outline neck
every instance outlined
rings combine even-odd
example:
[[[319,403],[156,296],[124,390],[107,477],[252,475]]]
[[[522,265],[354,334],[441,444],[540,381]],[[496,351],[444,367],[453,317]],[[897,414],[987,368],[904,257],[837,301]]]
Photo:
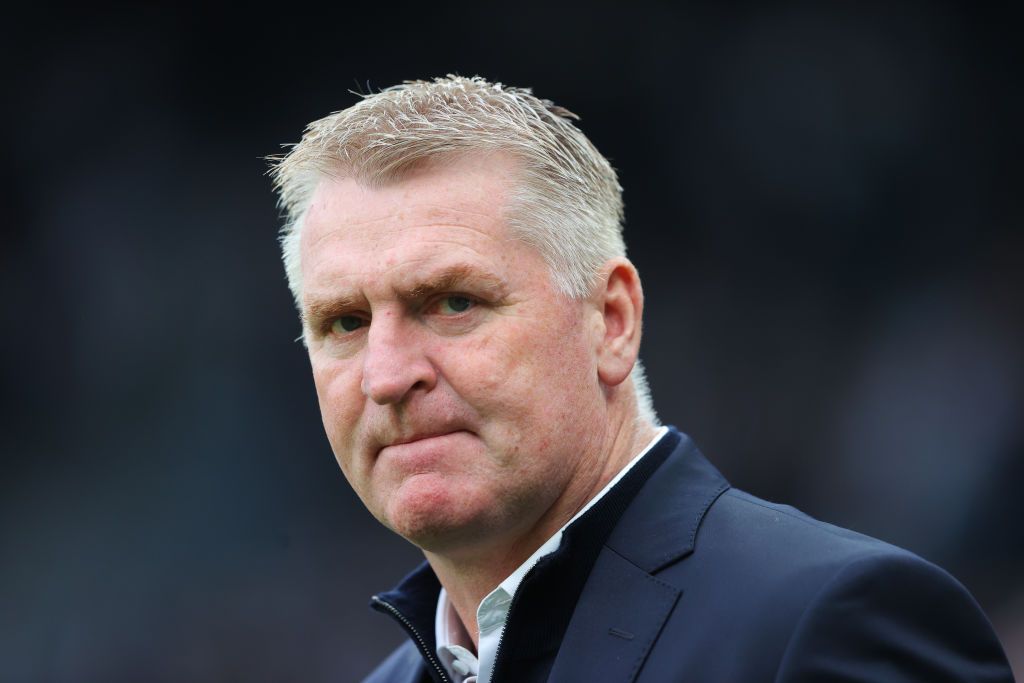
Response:
[[[641,423],[631,416],[609,431],[598,452],[588,459],[586,472],[579,472],[574,482],[531,528],[513,539],[489,539],[457,554],[424,551],[427,559],[441,583],[474,644],[478,646],[477,608],[481,601],[520,566],[542,545],[567,523],[592,499],[654,438],[657,428],[648,423]]]

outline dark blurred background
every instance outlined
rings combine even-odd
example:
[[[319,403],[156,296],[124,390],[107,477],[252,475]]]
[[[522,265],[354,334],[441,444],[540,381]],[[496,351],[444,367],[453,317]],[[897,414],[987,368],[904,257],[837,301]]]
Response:
[[[311,7],[297,2],[272,11],[178,4],[59,10],[39,2],[8,17],[3,56],[3,229],[0,448],[0,681],[355,681],[403,637],[396,625],[365,608],[370,594],[390,586],[419,559],[416,550],[377,526],[346,485],[327,444],[275,241],[279,218],[262,158],[297,140],[306,122],[356,102],[352,93],[455,71],[529,87],[582,115],[581,127],[618,168],[627,193],[627,240],[649,296],[643,352],[659,414],[692,435],[735,485],[911,549],[949,569],[975,592],[1020,671],[1024,656],[1024,317],[1022,25],[1007,6],[891,2],[874,4],[591,3],[574,7],[553,2],[533,5]]]

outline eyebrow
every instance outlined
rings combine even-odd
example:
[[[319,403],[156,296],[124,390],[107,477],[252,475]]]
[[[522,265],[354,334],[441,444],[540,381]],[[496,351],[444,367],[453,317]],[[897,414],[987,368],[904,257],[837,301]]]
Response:
[[[469,294],[479,292],[497,304],[507,296],[507,285],[501,278],[466,264],[460,264],[444,268],[432,274],[426,279],[412,286],[395,288],[396,298],[405,303],[411,303],[425,299],[440,293],[455,292],[469,288]],[[351,295],[341,294],[329,298],[308,300],[303,308],[302,316],[306,324],[311,328],[315,328],[319,323],[336,318],[349,312],[366,307],[366,299],[361,295]]]
[[[357,309],[364,300],[357,296],[336,296],[329,299],[319,299],[307,301],[301,310],[302,318],[307,327],[314,329],[319,326],[322,322],[335,319],[347,312]]]
[[[396,294],[399,299],[406,302],[412,302],[424,299],[439,293],[457,291],[467,287],[475,291],[483,290],[486,295],[492,298],[504,298],[506,290],[505,282],[496,276],[465,264],[460,264],[445,268],[431,275],[428,279],[411,287],[405,288],[396,288]]]

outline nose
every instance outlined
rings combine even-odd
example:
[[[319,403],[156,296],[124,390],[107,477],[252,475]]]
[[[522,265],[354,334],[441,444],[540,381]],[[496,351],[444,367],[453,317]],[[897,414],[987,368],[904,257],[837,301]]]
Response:
[[[409,325],[390,315],[375,316],[369,327],[363,361],[362,390],[367,397],[380,405],[401,403],[414,391],[428,391],[436,385],[437,377],[436,369],[425,353],[416,330],[409,329]]]

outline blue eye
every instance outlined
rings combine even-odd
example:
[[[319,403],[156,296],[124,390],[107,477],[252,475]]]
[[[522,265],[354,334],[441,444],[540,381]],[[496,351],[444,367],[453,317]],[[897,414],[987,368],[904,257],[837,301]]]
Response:
[[[459,296],[445,296],[440,302],[440,309],[443,315],[452,315],[464,312],[470,308],[473,304],[471,300],[465,297]]]
[[[365,320],[356,316],[341,316],[332,322],[331,328],[332,332],[339,334],[350,333],[365,325]]]

